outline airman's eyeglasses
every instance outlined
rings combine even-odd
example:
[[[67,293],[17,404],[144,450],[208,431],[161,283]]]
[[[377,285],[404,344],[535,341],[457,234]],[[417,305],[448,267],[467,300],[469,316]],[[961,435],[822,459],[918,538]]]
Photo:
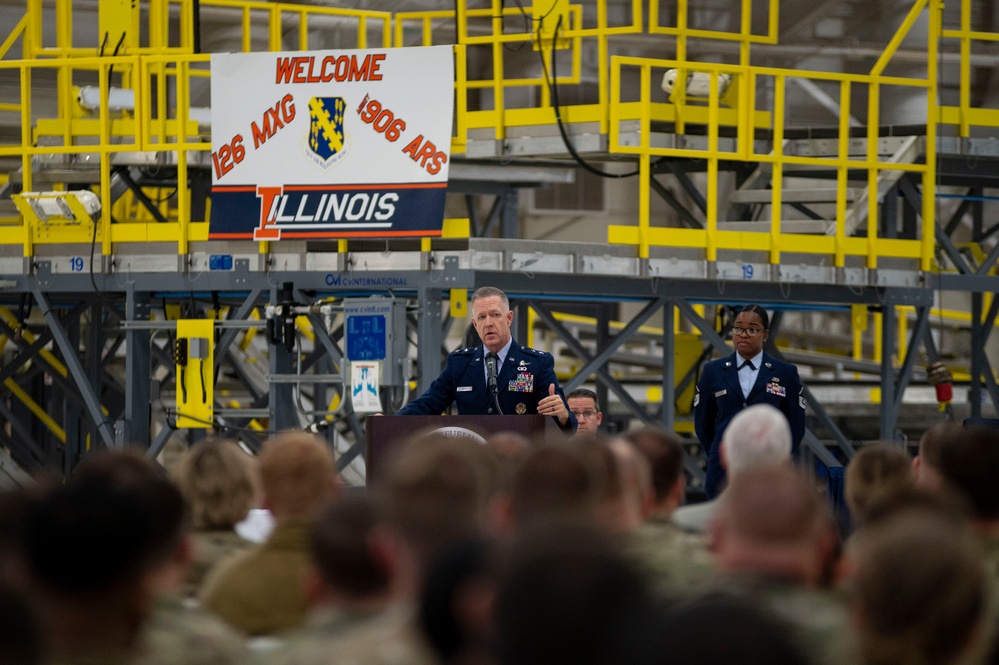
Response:
[[[742,335],[744,334],[750,337],[755,337],[761,333],[764,329],[756,328],[746,328],[735,326],[732,329],[733,336]]]

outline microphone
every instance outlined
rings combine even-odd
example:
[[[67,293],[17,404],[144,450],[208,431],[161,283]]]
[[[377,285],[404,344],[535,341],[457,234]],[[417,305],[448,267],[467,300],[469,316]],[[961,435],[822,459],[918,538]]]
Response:
[[[495,396],[498,392],[497,377],[497,365],[498,357],[493,352],[486,355],[485,359],[487,374],[488,389],[491,396]]]

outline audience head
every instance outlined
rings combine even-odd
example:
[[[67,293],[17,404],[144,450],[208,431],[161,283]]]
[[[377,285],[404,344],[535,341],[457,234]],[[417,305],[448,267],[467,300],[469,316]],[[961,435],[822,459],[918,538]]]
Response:
[[[189,524],[187,506],[177,486],[169,480],[164,470],[146,456],[140,448],[130,447],[120,450],[103,449],[89,454],[76,468],[69,482],[70,486],[98,485],[119,490],[148,517],[148,526],[142,531],[148,566],[151,570],[173,562],[183,567],[188,563],[188,553],[184,543]]]
[[[602,413],[599,407],[597,394],[592,390],[581,388],[570,392],[566,397],[569,410],[577,416],[577,433],[596,433],[602,422]]]
[[[312,519],[339,490],[333,453],[326,441],[316,435],[301,431],[291,431],[275,435],[266,441],[259,456],[260,477],[266,504],[277,519],[294,518]]]
[[[641,514],[635,515],[632,509],[621,453],[615,453],[609,441],[597,437],[587,438],[574,438],[570,445],[572,453],[578,455],[594,477],[597,501],[594,514],[599,525],[611,532],[618,533],[631,531],[642,522]],[[631,458],[637,458],[637,453],[631,452]],[[637,513],[641,509],[639,499]]]
[[[946,664],[960,662],[983,634],[982,626],[986,608],[986,575],[979,546],[967,523],[937,511],[909,507],[868,521],[856,534],[851,544],[852,572],[849,587],[864,662],[873,665],[907,665],[911,663]]]
[[[810,662],[795,639],[792,627],[765,605],[746,597],[712,593],[691,600],[655,608],[654,612],[636,618],[633,629],[626,634],[619,661],[639,665],[672,665],[676,663],[687,665],[806,665]],[[720,630],[724,630],[724,637],[720,637]]]
[[[918,452],[912,461],[912,465],[914,481],[917,485],[933,489],[939,488],[943,482],[939,472],[941,452],[948,442],[960,437],[964,430],[960,425],[953,422],[940,422],[928,428],[919,441]]]
[[[618,437],[608,441],[607,446],[613,456],[619,479],[620,495],[617,501],[619,505],[617,519],[612,526],[615,530],[626,532],[633,531],[640,527],[652,510],[654,495],[650,465],[645,457],[625,438]]]
[[[313,563],[319,575],[327,598],[342,605],[364,604],[383,601],[389,590],[389,571],[374,550],[372,536],[376,523],[374,510],[370,499],[365,493],[349,492],[328,505],[320,514],[313,526],[311,537],[311,550]]]
[[[22,589],[28,585],[28,562],[24,548],[24,541],[26,522],[31,506],[45,496],[52,488],[45,485],[28,487],[0,492],[0,587],[9,587],[13,589]]]
[[[548,444],[531,451],[514,474],[511,502],[514,521],[521,530],[531,522],[541,520],[565,520],[589,522],[593,520],[601,492],[596,473],[581,456],[568,446]]]
[[[490,466],[489,454],[484,446],[469,439],[430,434],[415,440],[397,451],[381,484],[385,522],[402,539],[415,559],[415,564],[422,572],[449,543],[480,534],[484,530],[493,478]]]
[[[644,427],[639,429],[626,432],[622,437],[632,443],[648,462],[651,470],[651,480],[655,498],[655,511],[668,516],[683,502],[685,486],[685,478],[683,474],[683,459],[684,453],[679,437],[659,427]]]
[[[744,409],[734,416],[723,433],[721,445],[721,458],[730,476],[752,469],[785,465],[789,462],[792,446],[790,427],[784,415],[776,408],[767,404],[755,404]]]
[[[946,484],[964,495],[972,507],[975,521],[981,526],[999,523],[999,483],[995,482],[999,474],[999,430],[980,427],[972,427],[961,430],[960,435],[946,441],[940,450],[939,471]]]
[[[0,624],[0,665],[38,665],[43,662],[43,647],[45,642],[36,609],[28,600],[23,589],[16,589],[0,582],[0,617],[4,617]]]
[[[61,659],[88,662],[96,653],[108,657],[118,654],[123,655],[135,648],[143,622],[150,613],[165,550],[176,534],[183,510],[164,492],[168,505],[160,506],[150,499],[156,492],[140,492],[126,483],[105,482],[99,474],[85,478],[74,478],[67,485],[57,488],[29,508],[25,531],[25,551],[28,559],[32,587],[39,602],[40,616],[46,631],[46,641]]]
[[[884,443],[863,446],[850,461],[846,468],[845,485],[845,497],[854,525],[862,522],[867,508],[879,495],[905,489],[913,485],[911,459],[904,449],[897,445]]]
[[[420,624],[442,663],[492,663],[491,652],[495,642],[494,611],[500,564],[495,544],[480,536],[452,543],[435,560],[428,571],[420,601],[419,612]]]
[[[512,546],[507,572],[500,585],[497,607],[497,640],[500,665],[585,665],[616,661],[611,651],[618,633],[632,616],[640,615],[648,603],[644,579],[618,550],[610,536],[590,526],[565,522],[550,523],[538,522],[519,534]]]
[[[782,579],[805,585],[822,584],[836,542],[828,512],[816,489],[797,470],[784,466],[754,469],[732,476],[709,529],[712,550],[718,567],[724,572],[747,573]]]
[[[178,484],[190,507],[193,525],[196,530],[230,530],[245,517],[257,502],[260,486],[256,461],[253,457],[242,450],[236,442],[229,440],[216,440],[198,443],[187,452],[181,462],[178,471]]]

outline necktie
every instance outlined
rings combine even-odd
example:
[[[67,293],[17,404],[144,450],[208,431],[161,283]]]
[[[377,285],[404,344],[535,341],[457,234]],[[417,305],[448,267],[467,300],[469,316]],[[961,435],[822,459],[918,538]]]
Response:
[[[752,360],[747,360],[741,364],[738,369],[741,371],[744,368],[748,367],[751,371],[756,369],[754,365],[751,361]]]

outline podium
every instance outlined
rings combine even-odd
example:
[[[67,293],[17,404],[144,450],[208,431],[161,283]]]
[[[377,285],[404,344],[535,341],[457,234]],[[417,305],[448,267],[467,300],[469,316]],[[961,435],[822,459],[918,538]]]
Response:
[[[474,440],[484,439],[492,434],[500,432],[513,432],[524,436],[532,441],[541,441],[550,436],[564,438],[564,433],[550,416],[535,415],[393,415],[371,416],[365,419],[366,433],[366,479],[369,484],[380,472],[388,455],[399,445],[403,445],[414,437],[439,431],[443,434],[460,437],[464,436]]]

